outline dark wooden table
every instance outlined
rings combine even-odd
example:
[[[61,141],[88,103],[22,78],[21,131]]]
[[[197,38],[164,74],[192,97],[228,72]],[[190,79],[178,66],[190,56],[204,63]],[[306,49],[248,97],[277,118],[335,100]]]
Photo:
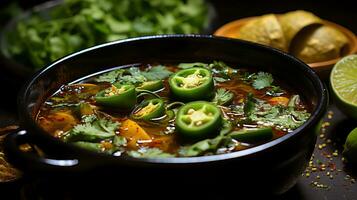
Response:
[[[276,197],[276,199],[299,200],[353,200],[357,199],[357,184],[354,183],[356,178],[357,166],[349,166],[343,163],[341,154],[345,137],[353,128],[357,127],[357,121],[349,118],[339,111],[331,101],[331,103],[324,119],[324,128],[319,135],[311,164],[302,175],[295,187],[282,196]],[[292,0],[285,3],[269,0],[262,1],[254,0],[241,1],[231,0],[210,0],[217,10],[217,20],[213,27],[216,28],[232,20],[244,17],[260,15],[267,13],[281,13],[293,10],[302,9],[308,10],[313,12],[322,18],[336,22],[348,28],[357,34],[357,9],[352,2],[332,1],[321,1],[317,0],[313,1]],[[1,91],[0,100],[0,127],[16,124],[18,123],[16,112],[16,95],[20,86],[24,80],[12,77],[5,73],[0,72],[0,87]],[[13,191],[8,191],[10,195],[8,199],[15,199],[20,198],[19,193],[14,195]],[[328,80],[324,81],[328,84]]]

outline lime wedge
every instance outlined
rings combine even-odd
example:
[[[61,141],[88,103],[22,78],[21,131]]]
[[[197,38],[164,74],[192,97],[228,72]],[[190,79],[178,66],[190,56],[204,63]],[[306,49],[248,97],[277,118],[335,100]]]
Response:
[[[352,162],[357,164],[357,128],[356,128],[351,131],[346,139],[346,141],[344,147],[343,155],[346,157],[349,162]]]
[[[338,62],[336,63],[331,72],[330,78],[330,82],[332,90],[332,93],[336,102],[336,105],[346,114],[356,119],[357,119],[357,55],[351,55],[343,58]]]

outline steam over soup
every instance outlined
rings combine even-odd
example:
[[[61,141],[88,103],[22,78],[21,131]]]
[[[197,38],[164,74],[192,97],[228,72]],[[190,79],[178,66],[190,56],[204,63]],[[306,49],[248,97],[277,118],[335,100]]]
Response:
[[[215,61],[209,64],[201,63],[187,63],[158,65],[150,64],[133,65],[129,67],[115,69],[74,84],[64,85],[43,103],[37,116],[37,122],[44,130],[63,141],[94,151],[120,156],[145,157],[180,157],[203,156],[233,152],[253,147],[275,139],[287,134],[302,125],[310,117],[309,106],[303,100],[296,91],[277,80],[269,73],[251,69],[236,67],[232,68],[223,62]]]

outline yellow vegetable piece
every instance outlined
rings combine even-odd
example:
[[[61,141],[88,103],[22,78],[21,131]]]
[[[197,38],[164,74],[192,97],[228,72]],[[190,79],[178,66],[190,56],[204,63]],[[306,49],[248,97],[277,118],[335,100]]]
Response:
[[[38,120],[41,127],[46,131],[50,133],[54,133],[58,130],[67,131],[77,124],[77,121],[74,116],[72,116],[70,112],[59,111],[48,115],[45,117],[40,117]]]
[[[289,98],[285,97],[274,97],[270,99],[269,100],[268,102],[272,105],[280,105],[287,106],[289,101]]]
[[[142,143],[151,142],[151,138],[141,126],[139,126],[136,122],[129,119],[128,119],[123,122],[122,122],[121,126],[119,130],[120,131],[120,135],[126,138],[128,142],[127,145],[129,148],[133,149],[137,149],[138,147],[138,143]]]

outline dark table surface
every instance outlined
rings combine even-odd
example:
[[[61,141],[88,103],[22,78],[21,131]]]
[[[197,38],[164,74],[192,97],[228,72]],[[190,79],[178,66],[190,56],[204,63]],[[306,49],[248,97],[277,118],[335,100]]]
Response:
[[[349,118],[339,111],[331,101],[330,105],[325,116],[323,124],[310,165],[302,175],[295,187],[276,199],[299,200],[315,200],[319,199],[328,200],[352,200],[357,199],[357,185],[355,182],[357,171],[356,165],[355,167],[344,164],[341,154],[346,136],[353,128],[357,127],[357,121]],[[244,17],[260,15],[267,13],[281,13],[293,10],[304,9],[313,12],[322,18],[336,22],[348,28],[357,34],[357,8],[353,6],[353,2],[333,1],[311,1],[293,0],[288,3],[276,3],[277,1],[268,0],[264,1],[252,0],[241,2],[242,1],[227,0],[223,1],[215,0],[211,0],[217,11],[217,20],[213,27],[216,28],[230,21]],[[8,95],[0,97],[0,127],[16,124],[18,123],[16,112],[16,95],[24,80],[13,77],[6,73],[0,71],[0,82],[2,93]],[[9,190],[9,199],[20,197],[19,193],[15,194]],[[329,80],[324,80],[327,85]],[[2,68],[0,60],[0,69]]]

